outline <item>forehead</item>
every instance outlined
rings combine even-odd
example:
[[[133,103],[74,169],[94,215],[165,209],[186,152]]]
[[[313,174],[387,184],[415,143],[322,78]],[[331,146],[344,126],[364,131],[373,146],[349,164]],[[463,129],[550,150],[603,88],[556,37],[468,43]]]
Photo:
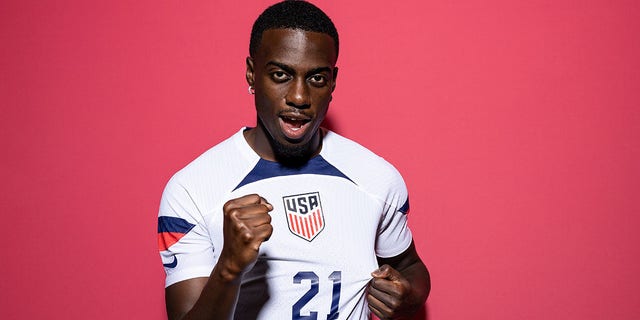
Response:
[[[323,66],[334,66],[336,61],[336,50],[334,40],[328,34],[297,29],[270,29],[263,32],[261,41],[256,53],[255,60],[264,60],[265,63],[272,61],[288,64],[320,64]]]

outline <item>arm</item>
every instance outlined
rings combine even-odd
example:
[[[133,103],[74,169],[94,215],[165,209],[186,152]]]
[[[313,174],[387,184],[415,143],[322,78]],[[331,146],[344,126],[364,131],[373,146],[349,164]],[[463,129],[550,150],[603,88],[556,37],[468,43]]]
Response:
[[[416,313],[425,302],[430,290],[430,277],[426,267],[418,255],[413,242],[409,248],[399,255],[391,258],[378,258],[380,267],[372,273],[373,278],[370,283],[368,290],[367,297],[369,307],[374,314],[381,319],[408,319]]]
[[[169,320],[186,319],[232,319],[239,292],[242,276],[255,263],[261,243],[267,240],[272,233],[271,218],[268,213],[274,208],[264,199],[254,194],[231,200],[224,205],[224,224],[223,228],[224,238],[224,245],[217,263],[209,277],[190,279],[176,283],[166,288],[166,303]]]

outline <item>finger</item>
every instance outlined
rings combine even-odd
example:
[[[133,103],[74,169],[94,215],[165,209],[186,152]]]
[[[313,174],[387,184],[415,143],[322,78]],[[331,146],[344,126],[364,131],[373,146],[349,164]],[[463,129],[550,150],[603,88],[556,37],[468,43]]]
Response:
[[[392,309],[376,296],[381,292],[375,292],[369,291],[367,295],[367,301],[370,309],[378,318],[382,319],[386,319],[391,315]]]
[[[389,265],[385,264],[372,272],[371,275],[375,278],[385,278],[392,281],[395,281],[403,279],[400,273]]]
[[[230,216],[242,221],[250,221],[252,220],[261,221],[261,223],[270,223],[272,218],[268,213],[264,205],[254,205],[254,206],[236,209],[230,213]]]
[[[238,207],[230,207],[226,209],[225,214],[230,216],[234,216],[243,219],[248,219],[259,216],[268,216],[268,213],[274,208],[269,204],[256,203]]]
[[[271,235],[272,231],[272,225],[270,224],[271,218],[268,214],[262,214],[261,216],[250,219],[240,219],[236,217],[232,218],[232,222],[230,226],[235,234],[239,236],[245,243],[249,243],[255,241],[262,242]]]
[[[235,219],[243,220],[256,219],[260,218],[265,219],[270,219],[269,211],[269,207],[266,205],[258,203],[259,204],[252,204],[241,207],[229,209],[230,210],[225,211],[225,215],[231,217]]]
[[[273,231],[272,225],[267,223],[254,226],[250,226],[243,222],[241,222],[234,225],[235,234],[241,238],[244,243],[257,243],[258,245],[263,242],[270,237]]]
[[[395,280],[390,280],[387,278],[373,278],[370,283],[370,287],[385,293],[393,297],[400,297],[404,295],[409,291],[411,286],[409,282],[405,279]]]
[[[378,307],[376,308],[386,313],[391,312],[397,308],[401,301],[396,297],[389,293],[378,289],[373,287],[369,287],[368,294],[368,298]]]
[[[370,311],[379,319],[385,319],[385,317],[380,310],[379,310],[374,306],[370,304],[368,306]]]
[[[262,242],[266,241],[269,239],[273,232],[273,227],[269,224],[267,225],[262,225],[258,227],[257,226],[254,230],[255,237],[257,241]]]
[[[224,211],[227,211],[255,204],[259,204],[263,202],[264,205],[268,205],[272,207],[265,199],[256,194],[250,194],[238,198],[232,199],[226,202],[223,207]]]
[[[273,210],[273,206],[265,199],[266,198],[260,197],[260,204],[262,204],[266,206],[267,206],[268,210],[268,211],[272,211]]]

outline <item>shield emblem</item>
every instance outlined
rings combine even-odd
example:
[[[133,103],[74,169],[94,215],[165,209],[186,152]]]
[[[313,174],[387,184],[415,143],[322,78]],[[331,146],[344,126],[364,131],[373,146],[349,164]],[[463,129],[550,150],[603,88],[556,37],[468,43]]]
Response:
[[[283,197],[285,212],[289,229],[291,233],[308,241],[312,241],[325,227],[325,222],[318,192],[287,196]]]

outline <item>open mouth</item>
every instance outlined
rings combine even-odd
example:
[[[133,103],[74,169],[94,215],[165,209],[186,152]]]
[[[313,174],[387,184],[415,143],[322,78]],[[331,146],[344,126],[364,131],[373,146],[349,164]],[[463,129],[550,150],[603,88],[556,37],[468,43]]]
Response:
[[[292,140],[298,140],[302,138],[306,131],[309,126],[311,119],[302,115],[280,115],[280,123],[284,133],[286,137]]]

